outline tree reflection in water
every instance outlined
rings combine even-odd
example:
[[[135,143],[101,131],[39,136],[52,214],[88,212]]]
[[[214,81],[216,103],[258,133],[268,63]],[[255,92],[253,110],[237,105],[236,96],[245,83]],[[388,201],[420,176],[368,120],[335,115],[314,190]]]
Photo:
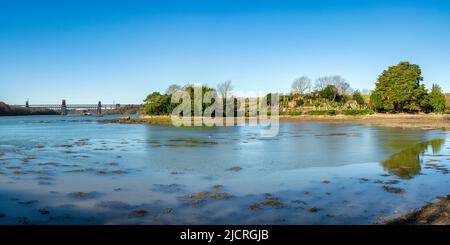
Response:
[[[430,141],[420,143],[410,148],[401,151],[390,156],[390,158],[382,163],[383,168],[391,173],[396,175],[404,179],[410,179],[420,173],[422,160],[421,159],[422,154],[431,146],[433,154],[439,153],[445,141],[444,139],[435,139]]]

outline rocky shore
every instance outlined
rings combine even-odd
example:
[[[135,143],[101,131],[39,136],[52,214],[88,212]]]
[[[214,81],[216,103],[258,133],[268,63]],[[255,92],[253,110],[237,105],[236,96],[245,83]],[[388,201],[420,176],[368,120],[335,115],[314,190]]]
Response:
[[[386,225],[450,225],[450,195],[443,197],[438,197],[438,201],[434,203],[428,204],[416,211],[409,213],[398,218],[386,221]]]
[[[139,124],[158,125],[172,125],[171,118],[168,116],[142,117],[138,117],[134,118],[127,116],[115,119],[109,119],[101,120],[100,123],[110,123],[131,124]]]

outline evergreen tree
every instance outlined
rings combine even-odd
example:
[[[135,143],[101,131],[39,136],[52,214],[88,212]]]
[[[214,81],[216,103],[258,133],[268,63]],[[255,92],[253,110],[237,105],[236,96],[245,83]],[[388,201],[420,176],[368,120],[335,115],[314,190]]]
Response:
[[[423,106],[423,102],[426,98],[427,92],[423,84],[419,83],[424,80],[421,74],[421,70],[419,66],[408,62],[402,62],[395,66],[391,66],[380,75],[376,83],[376,87],[371,96],[371,104],[379,111],[399,112],[408,111],[417,111],[421,110]]]
[[[446,100],[445,96],[442,91],[442,90],[439,85],[435,84],[434,83],[431,91],[429,94],[428,98],[428,102],[430,107],[433,112],[445,112],[446,110]]]
[[[353,100],[355,100],[360,106],[365,104],[365,103],[364,99],[362,95],[359,91],[360,90],[356,90],[353,94],[352,96]]]

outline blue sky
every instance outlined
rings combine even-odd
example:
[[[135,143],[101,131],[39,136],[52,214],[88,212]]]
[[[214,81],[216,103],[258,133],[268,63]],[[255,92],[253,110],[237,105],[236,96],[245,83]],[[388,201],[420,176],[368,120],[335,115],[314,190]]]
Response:
[[[292,81],[299,76],[306,75],[314,79],[324,75],[341,75],[356,89],[372,89],[378,75],[388,66],[405,60],[421,65],[427,88],[433,83],[439,83],[446,91],[450,91],[450,1],[427,0],[421,1],[386,1],[382,0],[364,1],[347,0],[271,1],[218,1],[85,1],[81,0],[53,1],[36,1],[6,0],[0,2],[0,101],[22,105],[27,98],[32,103],[59,103],[64,98],[70,103],[94,103],[100,99],[104,103],[139,103],[151,91],[164,91],[169,84],[204,83],[213,86],[222,81],[231,80],[236,90],[289,92]]]

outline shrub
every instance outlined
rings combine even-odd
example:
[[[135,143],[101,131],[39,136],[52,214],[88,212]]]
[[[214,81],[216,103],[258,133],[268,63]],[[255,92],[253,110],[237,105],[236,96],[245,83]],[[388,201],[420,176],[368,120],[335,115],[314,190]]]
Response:
[[[337,114],[335,109],[330,109],[326,110],[313,110],[308,112],[309,115],[328,115],[333,116]]]
[[[350,110],[345,110],[341,111],[341,114],[346,115],[369,115],[374,114],[374,111],[370,109],[348,109]]]
[[[302,115],[302,111],[287,111],[285,112],[280,112],[280,115],[286,115],[291,116]]]

